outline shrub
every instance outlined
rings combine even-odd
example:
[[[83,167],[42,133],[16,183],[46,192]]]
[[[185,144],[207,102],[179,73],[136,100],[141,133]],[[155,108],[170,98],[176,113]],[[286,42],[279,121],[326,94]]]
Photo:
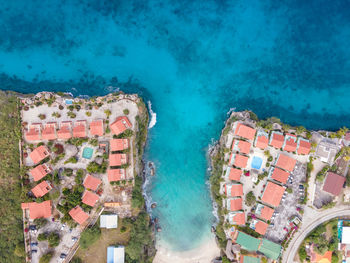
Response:
[[[110,110],[108,109],[103,112],[105,113],[107,118],[110,118],[108,117],[112,114]]]
[[[61,114],[57,112],[53,112],[55,113],[52,113],[52,117],[59,118],[61,117]]]
[[[34,220],[34,224],[35,224],[37,228],[40,228],[44,226],[48,223],[47,219],[43,218],[39,218]]]
[[[48,252],[48,253],[44,255],[40,258],[39,263],[49,263],[51,259],[53,256],[53,252]]]
[[[85,112],[86,116],[90,117],[92,114],[90,111],[87,111]]]
[[[60,241],[60,237],[57,233],[53,232],[49,234],[47,240],[48,238],[48,242],[50,247],[54,247],[58,246]]]
[[[39,120],[43,120],[46,119],[46,115],[44,114],[40,114],[37,116],[41,119]]]
[[[77,163],[77,158],[74,156],[71,157],[64,162],[64,164],[73,163],[73,164]]]
[[[128,115],[129,114],[129,110],[128,109],[124,109],[123,111],[124,115]]]
[[[38,236],[37,240],[39,241],[43,241],[47,240],[47,236],[46,233],[40,233]]]
[[[59,106],[59,110],[63,110],[64,108],[64,106],[60,105]]]
[[[76,114],[70,111],[70,112],[67,113],[67,116],[71,118],[75,118],[76,116]]]
[[[245,201],[248,206],[251,206],[255,204],[256,200],[256,198],[253,192],[251,191],[246,195],[246,199]]]
[[[80,246],[84,249],[88,248],[91,245],[97,241],[100,237],[101,233],[100,229],[96,224],[95,226],[87,228],[82,234],[80,240]]]

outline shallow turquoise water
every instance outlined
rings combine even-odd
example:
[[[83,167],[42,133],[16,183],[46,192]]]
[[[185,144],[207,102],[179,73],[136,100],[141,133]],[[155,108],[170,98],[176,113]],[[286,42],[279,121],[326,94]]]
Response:
[[[229,109],[252,109],[261,117],[274,115],[291,124],[303,124],[310,128],[327,128],[334,129],[344,125],[350,126],[348,96],[350,77],[350,50],[350,9],[347,1],[173,1],[82,1],[33,1],[16,0],[3,2],[0,6],[0,74],[1,88],[27,92],[36,92],[41,90],[70,91],[76,95],[81,94],[94,95],[107,93],[114,89],[107,86],[118,86],[129,92],[140,92],[146,99],[152,101],[152,108],[157,114],[157,124],[151,131],[146,157],[157,164],[157,174],[152,186],[152,197],[159,205],[154,213],[159,217],[163,230],[159,237],[176,249],[188,249],[198,244],[209,232],[213,220],[211,203],[206,184],[206,151],[213,138],[217,139]]]

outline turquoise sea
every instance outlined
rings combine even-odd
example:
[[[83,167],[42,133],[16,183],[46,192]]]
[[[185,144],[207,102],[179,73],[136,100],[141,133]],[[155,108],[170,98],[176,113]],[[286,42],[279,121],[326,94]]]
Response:
[[[231,1],[180,1],[132,0],[122,1],[102,0],[38,1],[13,0],[0,2],[0,81],[2,89],[9,89],[29,93],[43,90],[71,92],[75,95],[102,95],[114,90],[108,86],[118,87],[128,92],[138,92],[147,100],[151,100],[153,111],[157,113],[157,123],[150,131],[150,137],[145,158],[156,163],[156,175],[151,184],[150,192],[153,201],[159,203],[153,214],[159,217],[163,231],[157,237],[175,250],[186,250],[196,246],[208,235],[214,219],[208,188],[206,151],[213,140],[217,139],[230,109],[252,109],[262,118],[273,115],[287,122],[315,129],[335,129],[344,125],[350,126],[350,105],[349,101],[350,83],[350,1],[303,0]]]

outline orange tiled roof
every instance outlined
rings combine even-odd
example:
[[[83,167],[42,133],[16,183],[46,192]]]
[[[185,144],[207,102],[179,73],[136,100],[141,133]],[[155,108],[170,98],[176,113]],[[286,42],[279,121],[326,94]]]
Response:
[[[98,187],[102,182],[100,179],[95,177],[91,175],[87,175],[85,179],[83,184],[85,188],[90,189],[94,191],[96,191],[96,190]]]
[[[31,191],[34,195],[34,196],[38,198],[43,196],[47,194],[52,188],[47,182],[48,181],[43,181],[37,185],[33,188],[32,187]]]
[[[289,175],[289,173],[280,169],[276,167],[275,167],[272,173],[271,178],[284,184],[287,182]]]
[[[239,154],[235,154],[234,159],[235,157],[233,165],[240,168],[245,168],[247,166],[248,158],[249,157],[245,156]]]
[[[279,185],[275,184],[271,182],[268,182],[266,186],[261,200],[265,203],[270,205],[274,207],[276,207],[279,205],[283,195],[285,188]]]
[[[34,181],[38,181],[44,177],[49,173],[51,172],[51,168],[45,164],[41,165],[39,165],[34,168],[30,170],[30,174],[33,176],[34,180]]]
[[[95,120],[90,123],[90,134],[93,135],[102,136],[104,134],[103,125],[103,120]]]
[[[332,172],[328,172],[324,183],[323,190],[327,192],[336,196],[340,194],[341,191],[346,180],[345,177],[344,177]]]
[[[295,135],[287,134],[286,136],[285,143],[283,149],[284,150],[290,152],[295,152],[297,148],[297,139]]]
[[[240,177],[241,177],[243,171],[239,169],[231,167],[230,170],[229,175],[229,179],[235,181],[240,181]]]
[[[313,253],[311,253],[311,263],[331,263],[332,257],[332,251],[326,251],[324,255],[321,255],[313,251]]]
[[[243,185],[241,184],[233,184],[231,185],[225,185],[225,191],[227,196],[235,197],[239,196],[243,196]]]
[[[302,154],[306,155],[309,154],[311,147],[311,143],[305,140],[301,139],[299,139],[299,145],[297,151],[298,154]]]
[[[255,231],[260,234],[263,235],[265,235],[266,232],[268,227],[268,224],[262,221],[258,220],[255,225]]]
[[[76,206],[76,207],[70,210],[69,213],[69,214],[77,223],[82,224],[89,218],[89,215],[85,212],[83,210],[80,206]]]
[[[33,160],[34,164],[36,164],[43,160],[44,159],[49,156],[49,153],[47,148],[43,145],[41,145],[33,150],[29,155],[32,160]]]
[[[275,148],[279,149],[282,148],[284,141],[284,136],[280,134],[276,133],[272,133],[271,142],[270,140],[270,145],[274,147]]]
[[[291,172],[293,171],[296,163],[296,161],[295,159],[284,154],[279,154],[278,159],[276,165],[276,166],[285,170]]]
[[[229,207],[230,211],[235,211],[242,210],[242,198],[237,198],[235,199],[229,199]]]
[[[257,137],[256,146],[257,148],[264,149],[268,146],[268,137],[264,136],[265,135],[261,135]]]
[[[273,215],[274,209],[273,209],[269,207],[264,205],[264,206],[261,210],[261,212],[259,216],[261,218],[267,221],[271,219],[272,215]]]
[[[48,218],[51,217],[52,213],[52,203],[50,200],[39,203],[34,202],[28,203],[22,203],[21,206],[23,210],[28,209],[29,209],[29,215],[30,219],[44,218]]]
[[[237,149],[239,152],[246,154],[250,154],[249,153],[251,147],[251,143],[247,142],[248,141],[238,140],[234,140],[232,147],[232,151],[233,150]]]
[[[72,123],[69,121],[65,122],[61,122],[60,128],[57,132],[58,139],[70,139],[72,136],[71,131],[71,127]]]
[[[55,132],[57,122],[49,122],[51,123],[47,123],[42,131],[42,139],[45,140],[55,140],[57,138],[56,135],[56,130]]]
[[[87,136],[86,129],[86,121],[77,121],[76,123],[75,121],[75,126],[73,128],[73,137],[82,138],[83,138]]]
[[[90,191],[86,190],[83,195],[82,200],[83,203],[85,204],[93,207],[99,199],[99,196],[96,194]]]
[[[127,163],[127,158],[126,154],[110,154],[109,157],[109,165],[112,166],[120,166]]]
[[[127,149],[129,146],[129,140],[127,139],[113,139],[111,140],[110,141],[110,145],[111,151],[121,151]]]
[[[25,130],[25,139],[28,141],[36,141],[40,140],[40,129],[37,127],[32,127],[27,130],[29,131]]]
[[[110,126],[111,129],[113,134],[118,135],[122,133],[126,130],[131,128],[132,126],[131,122],[129,120],[126,116],[121,116],[117,118],[116,118],[115,122],[113,122]]]
[[[235,214],[232,218],[233,223],[237,225],[245,225],[245,213],[243,212],[238,212],[240,213],[235,213]]]
[[[123,169],[108,169],[107,173],[108,177],[108,181],[111,182],[115,181],[119,181],[125,178],[125,170]]]
[[[252,128],[241,123],[237,123],[237,126],[235,131],[234,134],[243,138],[250,140],[254,139],[254,138],[256,131],[256,130]]]

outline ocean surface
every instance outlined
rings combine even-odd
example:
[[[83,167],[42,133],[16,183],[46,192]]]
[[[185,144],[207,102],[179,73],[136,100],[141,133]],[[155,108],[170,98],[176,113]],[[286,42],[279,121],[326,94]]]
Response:
[[[214,219],[207,183],[208,179],[206,153],[209,144],[218,137],[230,109],[242,110],[251,108],[260,118],[275,116],[293,125],[303,125],[312,129],[336,129],[345,125],[350,127],[350,105],[349,101],[350,83],[350,1],[306,0],[232,1],[155,1],[135,0],[119,1],[105,0],[83,1],[40,1],[13,0],[0,2],[0,88],[32,93],[43,90],[71,92],[75,95],[103,95],[118,87],[127,92],[138,92],[148,101],[152,101],[152,109],[157,115],[157,122],[151,130],[145,158],[156,163],[156,175],[150,183],[149,193],[158,206],[152,213],[159,218],[163,230],[158,236],[159,241],[175,250],[186,250],[198,246],[209,234]]]

